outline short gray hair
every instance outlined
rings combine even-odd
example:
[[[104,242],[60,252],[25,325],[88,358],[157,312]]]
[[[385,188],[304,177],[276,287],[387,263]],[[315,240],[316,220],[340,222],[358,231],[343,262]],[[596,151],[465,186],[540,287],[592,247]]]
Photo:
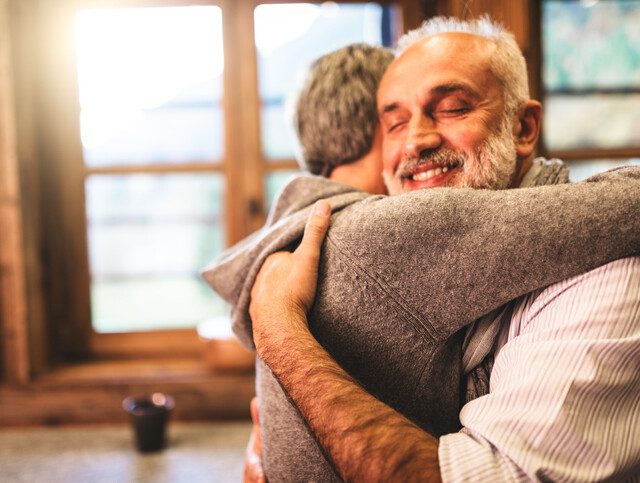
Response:
[[[497,48],[491,59],[491,70],[502,84],[506,113],[510,115],[514,114],[521,104],[529,99],[529,91],[526,61],[513,35],[500,24],[492,20],[487,14],[479,18],[467,21],[451,17],[435,17],[427,20],[418,28],[405,34],[398,42],[398,53],[402,52],[417,41],[425,37],[446,33],[457,32],[473,34],[492,40]]]
[[[313,63],[297,100],[295,108],[294,125],[301,150],[300,165],[312,173],[328,176],[334,167],[357,160],[369,152],[372,146],[378,119],[376,103],[376,92],[380,81],[386,69],[394,58],[393,53],[386,49],[364,44],[352,44],[321,57]]]

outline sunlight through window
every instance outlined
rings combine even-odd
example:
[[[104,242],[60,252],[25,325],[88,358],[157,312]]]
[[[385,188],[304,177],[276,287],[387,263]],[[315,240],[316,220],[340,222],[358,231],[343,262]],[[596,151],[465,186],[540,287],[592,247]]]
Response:
[[[81,134],[87,165],[97,165],[154,162],[174,162],[186,159],[220,158],[222,149],[222,119],[219,111],[222,94],[223,51],[221,10],[217,7],[172,7],[158,8],[95,9],[79,11],[76,18],[76,41],[81,117]]]

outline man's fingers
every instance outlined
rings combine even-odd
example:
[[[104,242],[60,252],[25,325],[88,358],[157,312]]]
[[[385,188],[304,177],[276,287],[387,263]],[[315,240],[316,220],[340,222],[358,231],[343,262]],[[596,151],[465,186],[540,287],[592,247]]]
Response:
[[[259,425],[259,406],[257,397],[253,397],[250,403],[250,411],[252,420],[255,425]]]
[[[315,203],[306,225],[302,241],[295,253],[315,259],[319,257],[320,251],[324,238],[329,226],[331,212],[331,208],[328,202],[324,200],[320,200]]]
[[[253,429],[255,438],[255,443],[254,448],[255,452],[261,455],[262,450],[261,445],[261,434],[259,412],[259,405],[257,397],[255,397],[251,400],[250,407],[251,417],[254,425]]]

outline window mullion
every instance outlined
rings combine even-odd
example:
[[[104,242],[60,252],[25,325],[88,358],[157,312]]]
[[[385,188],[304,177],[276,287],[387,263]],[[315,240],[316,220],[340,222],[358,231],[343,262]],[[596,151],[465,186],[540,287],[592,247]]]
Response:
[[[229,0],[223,3],[223,13],[225,53],[225,92],[224,96],[227,187],[228,239],[229,244],[235,243],[262,225],[264,218],[262,207],[263,191],[262,183],[263,165],[260,144],[259,107],[256,58],[253,26],[253,11],[257,2],[251,0],[238,2]]]

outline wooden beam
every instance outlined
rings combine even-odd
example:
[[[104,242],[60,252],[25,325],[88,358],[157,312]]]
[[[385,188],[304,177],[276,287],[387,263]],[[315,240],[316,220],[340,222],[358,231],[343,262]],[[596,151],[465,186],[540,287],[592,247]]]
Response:
[[[629,148],[585,148],[561,150],[551,150],[546,152],[545,156],[549,158],[557,158],[563,160],[586,160],[609,159],[623,159],[640,158],[640,147],[633,147]]]
[[[233,100],[240,117],[241,131],[234,133],[235,142],[239,144],[238,149],[241,153],[239,158],[240,168],[245,174],[242,178],[244,228],[245,236],[260,229],[264,223],[266,215],[264,201],[264,168],[265,164],[262,147],[260,110],[261,106],[259,88],[257,51],[254,32],[254,10],[261,2],[257,0],[247,0],[240,2],[236,2],[236,13],[233,26],[235,35],[234,43],[231,47],[236,60],[243,59],[235,64],[239,70],[240,82],[236,94],[241,96]]]
[[[0,347],[4,379],[11,383],[26,384],[30,375],[27,298],[25,276],[25,258],[23,248],[22,214],[20,200],[20,188],[16,139],[15,106],[14,102],[10,18],[9,0],[0,0]]]
[[[241,40],[238,37],[234,23],[237,7],[236,1],[227,0],[222,3],[224,65],[223,80],[224,84],[223,113],[225,138],[224,147],[225,151],[224,155],[225,183],[224,210],[226,217],[226,241],[229,246],[239,241],[246,236],[244,228],[245,213],[241,201],[241,191],[239,187],[242,180],[241,162],[242,150],[239,141],[242,137],[243,128],[238,110],[240,106],[237,101],[241,98],[241,76],[239,70],[233,65],[239,63],[229,62],[228,59],[240,59],[238,45]]]
[[[85,167],[85,175],[102,174],[143,174],[148,173],[156,174],[191,173],[201,173],[222,172],[224,160],[218,163],[207,161],[199,161],[177,164],[148,164],[115,166]]]
[[[38,148],[37,156],[41,175],[41,189],[43,206],[41,223],[44,240],[44,280],[47,297],[47,319],[55,339],[56,355],[75,360],[87,357],[91,327],[90,286],[84,186],[83,154],[80,138],[80,111],[77,80],[74,38],[75,7],[72,2],[45,2],[38,0],[34,13],[36,25],[41,37],[36,44],[37,68],[35,101],[38,111],[36,128]]]
[[[36,115],[38,107],[35,101],[35,81],[38,76],[36,72],[38,63],[36,49],[39,39],[39,31],[35,13],[35,0],[25,0],[17,1],[9,0],[9,11],[12,63],[12,82],[15,108],[13,114],[15,123],[17,163],[19,181],[22,237],[22,249],[24,256],[24,268],[26,291],[27,316],[29,327],[29,360],[32,374],[42,372],[48,368],[50,352],[51,335],[46,320],[46,306],[43,279],[42,244],[42,221],[39,162],[38,157],[38,135],[36,131]]]
[[[196,354],[204,349],[204,344],[199,339],[196,329],[178,329],[174,330],[121,333],[107,333],[103,334],[93,333],[91,337],[91,353],[93,359],[104,360],[113,360],[138,358],[142,359],[172,356],[185,356]]]
[[[445,15],[454,16],[463,19],[469,19],[476,18],[484,14],[488,14],[495,20],[505,25],[514,35],[521,49],[526,52],[529,47],[530,41],[529,20],[528,16],[530,0],[447,0],[441,8],[441,13]]]
[[[283,159],[272,159],[268,160],[265,164],[265,171],[271,173],[275,171],[282,170],[301,170],[301,168],[297,161],[290,159]]]
[[[172,395],[177,403],[173,417],[179,420],[211,420],[248,418],[250,401],[255,393],[254,374],[213,374],[207,371],[202,360],[164,360],[166,361],[92,363],[62,368],[38,379],[24,387],[0,386],[0,426],[31,425],[51,425],[126,421],[126,415],[122,408],[122,400],[126,397],[162,392]]]

